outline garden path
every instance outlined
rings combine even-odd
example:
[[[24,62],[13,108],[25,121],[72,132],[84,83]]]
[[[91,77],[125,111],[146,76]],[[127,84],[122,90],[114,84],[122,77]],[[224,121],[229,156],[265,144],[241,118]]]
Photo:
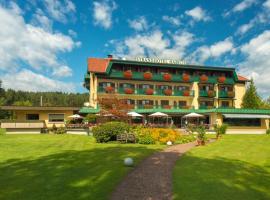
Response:
[[[191,143],[174,145],[154,154],[147,158],[131,171],[117,187],[113,192],[110,199],[113,200],[171,200],[173,195],[172,192],[172,176],[173,168],[177,159],[184,153],[194,147],[197,143],[193,142]]]

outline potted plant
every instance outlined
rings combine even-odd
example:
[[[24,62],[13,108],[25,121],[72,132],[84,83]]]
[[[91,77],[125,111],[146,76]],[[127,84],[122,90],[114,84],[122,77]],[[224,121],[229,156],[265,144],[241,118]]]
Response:
[[[206,131],[204,126],[202,124],[200,127],[199,125],[196,129],[197,135],[197,144],[201,146],[201,145],[205,145],[206,139],[206,134],[205,136]]]
[[[185,73],[182,75],[182,80],[185,82],[189,82],[190,80],[190,75],[189,75]]]
[[[200,76],[200,81],[203,82],[207,82],[208,80],[208,76],[207,76],[204,74]]]
[[[124,72],[124,77],[128,79],[131,79],[132,77],[132,71],[130,70],[128,70]]]
[[[143,75],[144,79],[147,80],[151,80],[152,78],[152,73],[148,71],[149,72],[145,72]]]
[[[154,91],[152,88],[148,88],[145,90],[145,94],[149,95],[153,95]]]
[[[165,89],[164,92],[165,95],[170,96],[172,95],[172,90],[170,89]]]
[[[131,88],[125,88],[124,90],[125,94],[133,94],[134,92],[135,91]]]
[[[107,86],[105,89],[106,92],[110,93],[114,91],[114,88],[111,86]]]
[[[208,96],[209,97],[214,97],[214,91],[212,90],[210,90],[207,92]]]
[[[190,91],[186,90],[183,91],[183,96],[190,96]]]
[[[218,82],[220,83],[224,83],[226,81],[226,77],[225,76],[222,76],[218,77]]]
[[[163,105],[163,108],[166,109],[171,109],[171,106],[169,105]]]
[[[170,81],[172,79],[172,75],[168,73],[164,73],[163,75],[163,79],[166,81]]]

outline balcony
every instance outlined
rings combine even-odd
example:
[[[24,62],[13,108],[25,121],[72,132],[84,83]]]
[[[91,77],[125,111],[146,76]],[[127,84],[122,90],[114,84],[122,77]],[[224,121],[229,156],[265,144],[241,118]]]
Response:
[[[220,98],[234,98],[235,96],[235,92],[233,91],[219,91],[218,96]]]
[[[214,98],[216,95],[216,91],[210,90],[209,91],[205,90],[200,90],[199,93],[200,98],[201,97],[205,97]]]
[[[209,76],[206,81],[202,81],[200,80],[200,76],[190,76],[189,80],[184,81],[183,78],[184,77],[180,74],[170,74],[171,77],[170,80],[165,80],[163,74],[151,73],[151,78],[148,79],[144,78],[144,72],[132,72],[132,77],[130,78],[125,78],[124,74],[125,73],[121,71],[117,71],[113,70],[109,75],[109,78],[126,79],[140,80],[151,81],[162,81],[179,82],[190,83],[195,82],[206,83],[210,83],[214,84],[219,83],[218,79],[220,78],[217,76]],[[226,78],[222,84],[233,84],[235,83],[233,78],[226,77]]]
[[[149,105],[151,104],[142,105],[140,104],[138,105],[139,104],[135,105],[135,109],[169,109],[173,110],[180,109],[193,109],[193,107],[191,106],[182,106],[166,105]]]
[[[199,109],[213,109],[215,107],[212,105],[201,105],[200,104]]]

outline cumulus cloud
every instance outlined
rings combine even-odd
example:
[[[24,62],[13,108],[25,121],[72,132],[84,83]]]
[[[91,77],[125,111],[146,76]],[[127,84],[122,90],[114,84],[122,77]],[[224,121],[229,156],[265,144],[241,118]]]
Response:
[[[59,1],[57,0],[44,0],[43,2],[48,13],[54,20],[65,23],[67,22],[67,17],[70,16],[76,12],[76,7],[74,3],[70,0]]]
[[[134,29],[134,30],[139,31],[147,30],[148,28],[148,24],[146,18],[143,16],[142,16],[138,18],[133,20],[128,20],[129,26]]]
[[[57,77],[68,77],[72,76],[72,69],[67,66],[60,66],[58,67],[53,69],[53,75]]]
[[[266,0],[263,4],[264,7],[270,10],[270,0]]]
[[[46,67],[53,69],[54,67],[58,67],[62,65],[57,56],[58,53],[69,52],[76,47],[80,45],[80,43],[73,40],[70,36],[64,35],[61,33],[54,33],[47,30],[39,26],[35,26],[32,24],[27,24],[21,14],[17,10],[6,8],[0,6],[0,28],[0,39],[1,43],[0,48],[0,69],[4,70],[9,69],[15,66],[19,62],[23,62],[32,67],[39,70]]]
[[[244,0],[234,6],[232,9],[224,13],[225,18],[227,16],[228,16],[233,13],[241,12],[247,9],[257,3],[258,0]]]
[[[270,53],[270,30],[266,30],[257,36],[253,38],[248,42],[245,44],[243,44],[240,48],[241,53],[246,56],[246,58],[239,66],[239,73],[240,73],[248,77],[253,77],[255,81],[258,88],[258,90],[264,97],[268,97],[270,93],[270,87],[269,89],[270,82],[270,78],[269,80],[270,74],[270,59],[269,61]]]
[[[174,17],[165,15],[165,16],[162,17],[163,21],[167,22],[175,26],[179,26],[181,24],[180,19],[180,17]]]
[[[109,29],[112,25],[112,12],[117,8],[117,4],[113,1],[105,0],[103,1],[94,1],[93,4],[93,14],[94,24],[102,27],[106,29]]]
[[[167,37],[159,30],[155,30],[148,33],[138,34],[126,38],[122,41],[111,41],[110,43],[116,47],[114,54],[120,57],[134,58],[135,57],[140,56],[153,57],[166,58],[179,59],[183,58],[186,54],[186,49],[194,40],[194,35],[191,33],[185,31],[181,32],[176,32],[170,35],[171,37]]]
[[[229,52],[233,52],[235,51],[233,42],[231,38],[226,38],[225,40],[217,42],[212,45],[208,46],[206,45],[198,47],[194,53],[192,54],[192,58],[193,62],[197,62],[202,63],[209,59],[210,58],[217,58]]]
[[[75,86],[73,83],[69,83],[51,79],[41,74],[38,74],[26,69],[22,69],[22,70],[16,73],[9,74],[9,73],[0,78],[3,80],[3,87],[6,88],[10,88],[15,90],[32,91],[57,91],[74,92],[75,90]]]
[[[186,11],[185,10],[185,14],[193,18],[193,20],[198,21],[206,21],[204,22],[211,20],[211,17],[206,13],[207,12],[200,7],[198,6],[190,10]]]

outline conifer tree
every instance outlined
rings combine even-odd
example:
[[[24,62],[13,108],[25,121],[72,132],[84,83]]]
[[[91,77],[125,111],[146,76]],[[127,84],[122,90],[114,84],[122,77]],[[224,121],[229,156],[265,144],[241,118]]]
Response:
[[[251,81],[249,85],[243,98],[242,104],[241,107],[244,108],[256,109],[261,108],[261,107],[263,104],[261,97],[258,95],[256,87],[252,78]]]

